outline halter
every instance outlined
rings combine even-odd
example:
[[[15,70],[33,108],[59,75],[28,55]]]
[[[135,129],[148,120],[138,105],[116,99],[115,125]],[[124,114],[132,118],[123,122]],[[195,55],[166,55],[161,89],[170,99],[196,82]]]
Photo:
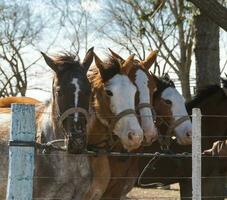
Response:
[[[82,113],[85,117],[85,118],[88,123],[89,118],[89,114],[88,113],[84,108],[78,107],[73,107],[68,109],[62,114],[59,113],[58,116],[58,127],[63,128],[63,121],[70,115],[74,113]]]
[[[85,118],[88,123],[89,118],[89,114],[88,114],[87,110],[83,109],[85,108],[79,107],[72,107],[68,109],[64,112],[61,115],[61,113],[58,103],[55,103],[56,110],[57,116],[57,120],[58,120],[57,124],[59,128],[61,128],[64,132],[64,136],[67,137],[66,131],[63,126],[63,121],[70,115],[74,113],[82,113],[85,117]],[[54,96],[55,101],[57,100],[56,93],[55,91]]]
[[[160,125],[164,123],[168,128],[167,132],[166,133],[167,136],[170,136],[172,132],[173,132],[175,128],[184,122],[191,119],[190,118],[189,116],[183,116],[178,119],[174,121],[172,122],[174,123],[168,124],[163,118],[159,118],[163,120],[161,121]],[[161,149],[164,150],[168,150],[169,148],[170,143],[169,140],[167,144],[167,142],[165,142],[159,138],[159,140],[158,140],[160,144]]]
[[[99,147],[97,146],[104,143],[108,143],[107,144],[109,148],[108,150],[111,151],[119,142],[119,140],[115,140],[113,137],[113,130],[116,124],[119,120],[125,116],[132,114],[136,116],[137,116],[136,111],[132,109],[127,109],[123,111],[118,114],[111,119],[109,127],[108,126],[107,138],[98,143],[90,145],[89,145],[92,149],[96,149],[96,150],[104,147]]]
[[[57,125],[62,131],[64,135],[64,139],[61,139],[61,140],[65,145],[65,139],[67,139],[67,142],[70,142],[69,137],[70,139],[70,135],[68,135],[63,125],[63,121],[71,115],[71,114],[76,113],[82,113],[88,123],[89,117],[88,111],[83,108],[79,107],[72,107],[68,109],[61,114],[61,112],[59,106],[57,102],[55,102],[55,106],[57,117]],[[85,147],[86,141],[86,137],[85,133],[80,133],[82,132],[78,133],[77,132],[76,138],[73,139],[73,143],[74,144],[71,144],[72,142],[67,144],[67,148],[68,150],[70,149],[69,146],[74,145],[72,146],[78,148],[74,151],[81,152]],[[56,95],[56,93],[54,93],[54,97],[55,101],[57,100]],[[61,142],[58,139],[57,143]],[[55,143],[55,141],[52,142]]]
[[[156,122],[156,117],[157,119],[156,115],[157,117],[156,112],[152,104],[146,103],[141,103],[137,105],[136,110],[137,111],[138,111],[143,108],[149,108],[151,110],[153,118],[153,121]]]

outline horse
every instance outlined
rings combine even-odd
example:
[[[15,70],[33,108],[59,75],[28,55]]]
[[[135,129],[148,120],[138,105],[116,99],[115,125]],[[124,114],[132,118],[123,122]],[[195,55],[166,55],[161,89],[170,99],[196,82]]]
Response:
[[[50,101],[45,104],[36,105],[36,120],[37,132],[36,134],[37,142],[42,143],[51,143],[51,141],[55,141],[56,147],[59,139],[67,148],[67,152],[60,152],[53,149],[37,149],[35,154],[36,158],[33,197],[38,198],[82,199],[84,194],[87,192],[91,177],[88,157],[71,154],[68,153],[75,153],[83,151],[85,141],[84,140],[86,132],[87,117],[86,117],[89,105],[89,98],[91,90],[89,82],[86,75],[88,69],[93,59],[93,48],[88,50],[88,51],[82,63],[77,56],[68,54],[57,56],[53,58],[48,57],[46,54],[42,53],[44,59],[49,67],[53,70],[54,74],[52,89],[52,97]],[[1,164],[0,177],[1,199],[5,198],[6,182],[3,178],[7,176],[8,160],[7,161],[8,148],[6,144],[8,140],[8,134],[9,130],[6,129],[4,133],[1,134]],[[72,174],[76,175],[77,179],[73,178]]]
[[[132,151],[140,147],[144,135],[136,115],[135,104],[136,87],[124,73],[124,71],[131,67],[131,63],[133,60],[133,56],[130,56],[123,65],[114,57],[110,57],[106,62],[101,61],[99,57],[95,55],[95,65],[88,74],[92,89],[92,100],[90,104],[93,115],[91,116],[88,131],[88,146],[92,149],[98,149],[103,150],[106,152],[112,151],[117,145],[121,145],[126,151]],[[90,200],[100,199],[110,180],[111,174],[110,168],[111,168],[107,155],[99,155],[95,157],[91,157],[91,168],[92,166],[93,179],[91,188],[85,199]]]
[[[30,97],[15,97],[13,96],[11,97],[0,98],[0,108],[8,108],[10,107],[12,103],[27,103],[32,104],[34,105],[42,103],[38,100]]]
[[[132,64],[133,66],[129,69],[131,70],[125,71],[125,72],[133,83],[135,84],[138,89],[138,92],[136,96],[136,107],[137,111],[140,116],[140,118],[139,116],[141,126],[143,129],[145,138],[144,138],[146,143],[151,143],[155,140],[157,139],[158,133],[156,127],[154,123],[155,119],[153,106],[152,104],[153,94],[157,88],[155,81],[151,78],[153,77],[147,78],[150,76],[146,73],[149,73],[144,69],[149,69],[154,62],[157,55],[157,52],[152,51],[148,56],[142,63],[142,65],[138,64],[136,64],[135,59]],[[110,53],[111,52],[112,56],[116,57],[121,63],[124,63],[125,61],[122,57],[109,48]]]
[[[223,87],[215,85],[210,85],[198,92],[192,100],[185,104],[190,115],[193,108],[200,108],[202,115],[202,151],[211,148],[213,143],[218,140],[226,139],[227,135],[227,121],[226,117],[227,111],[227,80],[223,80]],[[192,184],[191,175],[192,165],[191,158],[184,157],[186,158],[159,158],[155,160],[144,174],[141,182],[148,188],[154,186],[158,183],[165,185],[176,183],[180,183],[180,189],[181,199],[191,199],[192,195]],[[202,197],[204,200],[205,198],[223,200],[226,196],[225,191],[225,179],[223,178],[226,174],[227,161],[226,158],[221,158],[203,155],[202,160]],[[178,145],[174,139],[171,145],[171,153],[178,153],[191,152],[191,145],[183,146]],[[144,159],[140,163],[140,171],[142,171],[149,161],[149,159]],[[147,151],[159,151],[158,143],[156,146],[147,147]]]
[[[141,101],[147,100],[144,102],[145,108],[149,108],[150,114],[149,112],[151,118],[154,114],[154,110],[160,115],[169,116],[173,117],[164,118],[160,123],[160,118],[157,119],[158,129],[162,131],[161,129],[162,123],[168,124],[169,132],[167,133],[171,134],[175,131],[177,131],[180,143],[181,141],[190,143],[190,137],[187,136],[187,133],[191,134],[191,125],[189,117],[185,118],[174,118],[183,115],[188,115],[186,111],[183,99],[173,86],[172,82],[168,83],[161,80],[156,77],[148,71],[154,60],[156,56],[157,52],[151,52],[145,60],[140,62],[136,60],[133,63],[133,67],[127,73],[130,78],[134,83],[137,87],[139,91],[139,97]],[[127,157],[120,158],[112,157],[108,157],[111,164],[112,179],[107,188],[102,198],[105,199],[112,198],[121,199],[125,198],[126,194],[131,190],[135,183],[139,174],[139,158],[131,157]],[[123,64],[124,60],[117,54],[115,52],[111,51],[113,55],[119,59]],[[147,121],[147,113],[143,113],[140,117],[142,122],[144,117]],[[143,148],[141,148],[136,152],[143,152]],[[141,123],[142,128],[144,129],[143,125],[146,125],[146,123]],[[143,108],[139,103],[138,108]],[[164,92],[164,98],[161,97],[163,92]],[[174,114],[179,114],[176,116],[171,116]],[[143,93],[144,97],[140,97]],[[176,108],[179,111],[176,113]],[[122,176],[124,178],[122,181]],[[168,90],[168,92],[164,91]],[[179,126],[181,126],[179,130]]]

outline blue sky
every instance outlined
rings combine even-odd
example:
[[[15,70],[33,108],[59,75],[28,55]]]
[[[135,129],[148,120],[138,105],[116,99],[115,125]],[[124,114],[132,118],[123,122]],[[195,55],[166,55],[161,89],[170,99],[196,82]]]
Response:
[[[70,50],[69,46],[70,44],[69,39],[73,37],[73,31],[71,30],[66,31],[68,27],[63,27],[58,34],[57,34],[58,28],[55,19],[59,17],[57,12],[53,9],[52,5],[49,0],[19,0],[9,1],[3,0],[3,2],[12,3],[17,2],[21,2],[29,4],[35,14],[39,15],[45,20],[52,19],[54,20],[49,20],[48,29],[44,30],[40,38],[40,41],[33,46],[28,47],[25,51],[29,52],[26,57],[26,62],[29,63],[34,60],[40,57],[40,51],[46,52],[50,55],[52,55],[65,50]],[[102,24],[103,22],[101,18],[106,17],[103,14],[103,9],[105,5],[106,1],[104,0],[82,0],[82,7],[92,19],[92,25],[89,30],[88,39],[88,43],[87,48],[93,46],[95,47],[95,51],[101,58],[105,58],[108,52],[107,48],[109,47],[113,49],[124,57],[126,58],[128,56],[128,52],[117,45],[102,37],[98,36],[98,30],[95,29],[100,26],[111,26],[111,21],[109,21],[109,24]],[[41,58],[37,64],[32,67],[29,71],[30,78],[28,91],[27,96],[33,97],[42,100],[48,99],[50,96],[51,86],[51,82],[53,74],[51,70],[47,67],[42,58]],[[220,50],[220,63],[221,69],[225,65],[227,52],[227,35],[225,31],[221,31]],[[68,0],[71,2],[75,2],[75,4],[70,4],[70,9],[75,13],[80,12],[81,7],[78,6],[79,1],[77,0],[76,1]],[[191,80],[193,80],[195,77],[195,68],[194,55],[193,60],[191,74]],[[56,43],[47,51],[48,47],[56,35],[57,33]],[[79,53],[80,58],[83,59],[85,54],[85,50],[83,47]],[[31,88],[38,88],[42,88],[50,92],[46,92]],[[174,73],[170,73],[175,80],[176,76]],[[179,83],[180,82],[176,82],[179,90],[180,90]],[[193,87],[196,82],[191,81]],[[83,40],[83,34],[79,37]],[[58,2],[62,0],[52,0]],[[82,25],[85,26],[85,20]],[[227,68],[223,72],[227,72]]]

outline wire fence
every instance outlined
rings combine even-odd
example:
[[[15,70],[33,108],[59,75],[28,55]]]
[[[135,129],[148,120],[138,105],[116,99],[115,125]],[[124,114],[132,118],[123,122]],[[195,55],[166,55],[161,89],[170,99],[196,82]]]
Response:
[[[156,152],[152,153],[143,153],[145,152],[138,153],[132,152],[134,153],[120,152],[112,152],[108,153],[104,153],[100,155],[107,155],[115,157],[143,157],[152,158],[158,155],[159,158],[172,158],[183,159],[181,158],[191,159],[192,156],[190,152],[186,152],[175,154],[169,154]],[[50,154],[36,153],[36,158],[50,158],[54,156],[61,156],[69,158],[73,157],[73,158],[77,157],[92,156],[99,156],[96,154],[82,154],[78,155],[68,154],[65,152],[51,152]],[[142,179],[157,180],[157,179],[164,180],[169,180],[173,179],[182,180],[190,180],[193,178],[190,176],[170,176],[166,177],[162,176],[156,177],[147,176]],[[201,138],[204,139],[208,138],[213,139],[220,139],[227,138],[227,136],[222,136],[222,133],[218,134],[214,132],[214,135],[202,135]],[[180,197],[173,197],[174,198],[166,197],[146,197],[146,194],[145,197],[129,197],[129,199],[180,199]],[[202,176],[201,178],[202,180],[223,179],[227,180],[227,175],[221,175],[223,176]],[[110,180],[117,180],[121,181],[122,180],[137,179],[137,176],[119,176],[115,177],[113,176]],[[41,180],[54,179],[59,178],[59,176],[34,176],[33,179],[38,180],[43,179]],[[215,155],[211,156],[202,154],[202,158],[224,159],[227,161],[227,156],[221,156]],[[202,115],[201,118],[227,118],[227,115]],[[182,115],[171,116],[163,115],[157,115],[157,119],[159,118],[182,117]],[[208,197],[210,196],[205,197],[203,196],[204,199],[214,199],[223,198],[227,197],[227,196],[216,196]],[[49,200],[58,199],[63,199],[61,198],[33,198],[36,199],[51,199]],[[97,176],[96,175],[95,179],[107,179],[107,177]],[[0,180],[7,181],[8,177],[0,177]],[[101,133],[94,133],[94,135],[101,135],[106,134],[105,132]],[[108,119],[114,118],[111,116],[105,115],[104,117]],[[0,120],[4,120],[9,119],[1,116],[0,114]],[[45,114],[52,114],[49,112],[37,112],[40,114],[44,113]],[[72,176],[71,179],[80,179],[80,177]],[[2,130],[0,130],[0,136],[5,132]],[[191,197],[181,197],[187,199],[191,199]],[[151,116],[138,116],[141,117],[153,117]],[[105,198],[108,199],[120,199],[118,198]],[[5,154],[5,158],[9,157]],[[163,136],[166,137],[173,137],[171,136]],[[193,115],[188,115],[191,117]],[[227,169],[225,173],[227,174]],[[6,115],[8,114],[3,114]]]

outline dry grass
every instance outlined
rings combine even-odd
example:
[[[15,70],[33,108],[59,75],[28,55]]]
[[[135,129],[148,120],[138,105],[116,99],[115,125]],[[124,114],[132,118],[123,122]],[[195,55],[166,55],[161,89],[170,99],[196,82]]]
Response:
[[[170,190],[168,189],[148,189],[134,188],[128,195],[128,199],[133,200],[169,200],[176,200],[180,199],[179,187],[178,184],[175,184],[170,186]]]

